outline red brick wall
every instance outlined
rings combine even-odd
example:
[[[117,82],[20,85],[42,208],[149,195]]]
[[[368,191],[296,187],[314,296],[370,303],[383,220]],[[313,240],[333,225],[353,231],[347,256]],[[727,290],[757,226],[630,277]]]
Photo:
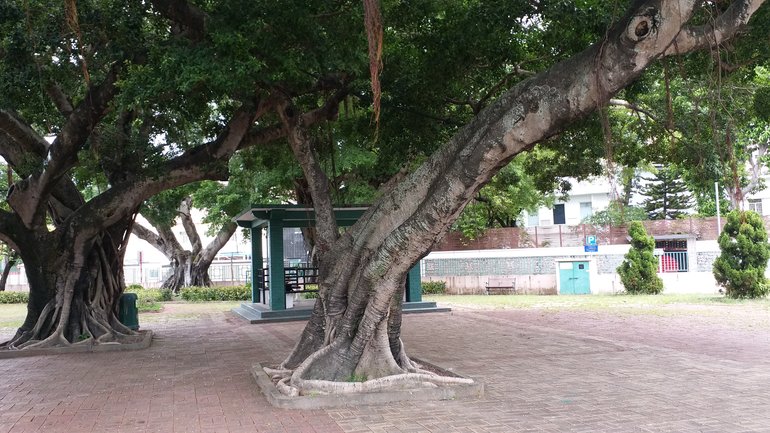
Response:
[[[584,244],[585,235],[593,234],[597,236],[599,244],[627,244],[627,226],[611,227],[594,227],[586,224],[578,226],[557,226],[524,228],[503,228],[489,229],[480,237],[472,240],[465,238],[458,232],[450,232],[433,250],[438,251],[525,248],[539,247],[580,246]],[[706,218],[689,218],[673,220],[642,221],[646,229],[652,236],[681,234],[694,236],[698,240],[715,240],[717,236],[716,230],[717,222],[716,216]],[[770,231],[770,217],[765,216],[765,225]],[[722,226],[727,218],[721,218]]]

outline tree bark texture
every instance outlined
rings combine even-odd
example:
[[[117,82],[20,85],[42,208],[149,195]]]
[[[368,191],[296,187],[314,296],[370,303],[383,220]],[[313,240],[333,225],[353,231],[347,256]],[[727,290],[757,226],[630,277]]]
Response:
[[[275,373],[285,391],[292,394],[323,392],[345,392],[381,386],[390,377],[396,385],[435,382],[409,360],[400,343],[400,304],[407,272],[445,234],[464,207],[485,183],[515,156],[565,129],[569,124],[606,105],[614,94],[635,80],[647,66],[659,58],[706,47],[733,34],[760,5],[762,1],[737,1],[717,20],[718,28],[689,27],[688,23],[698,2],[692,1],[636,1],[626,16],[607,32],[606,38],[573,57],[516,85],[480,113],[416,170],[375,201],[357,223],[331,244],[320,256],[321,291],[316,307],[295,349]],[[318,215],[325,212],[318,204],[330,200],[322,194],[327,180],[316,175],[311,143],[301,123],[291,120],[296,114],[289,111],[282,112],[284,128],[309,183],[321,183],[310,190]],[[367,378],[364,384],[350,383],[351,378]]]

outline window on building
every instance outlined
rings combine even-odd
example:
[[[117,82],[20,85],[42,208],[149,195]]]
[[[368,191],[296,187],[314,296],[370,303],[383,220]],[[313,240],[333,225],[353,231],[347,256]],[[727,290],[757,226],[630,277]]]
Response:
[[[159,269],[155,268],[151,268],[146,270],[147,274],[147,279],[151,281],[156,281],[160,279],[159,276]]]
[[[580,218],[582,222],[586,219],[591,217],[593,213],[592,208],[592,203],[590,202],[580,202]]]
[[[527,226],[530,227],[535,227],[539,225],[539,213],[535,213],[533,214],[528,215]]]
[[[759,215],[763,215],[762,210],[762,200],[760,199],[749,199],[748,202],[749,206],[749,210],[753,211],[759,214]]]
[[[688,272],[688,266],[689,262],[688,257],[687,239],[655,239],[655,248],[663,254],[658,254],[659,266],[659,272],[667,273],[672,272]]]
[[[566,224],[565,209],[565,204],[556,204],[553,209],[553,224]]]

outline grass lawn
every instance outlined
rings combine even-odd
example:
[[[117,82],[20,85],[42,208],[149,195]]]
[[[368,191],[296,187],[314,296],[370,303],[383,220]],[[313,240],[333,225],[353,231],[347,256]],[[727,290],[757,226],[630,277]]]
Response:
[[[26,304],[0,304],[0,333],[13,333],[23,322],[26,316],[27,310]]]
[[[168,302],[161,303],[161,309],[157,312],[140,312],[139,317],[139,322],[142,327],[154,323],[158,323],[172,321],[193,319],[208,314],[228,311],[242,303],[242,301],[224,302],[208,302],[190,303],[182,301]],[[26,304],[0,304],[0,335],[13,334],[16,330],[23,322],[26,316]]]

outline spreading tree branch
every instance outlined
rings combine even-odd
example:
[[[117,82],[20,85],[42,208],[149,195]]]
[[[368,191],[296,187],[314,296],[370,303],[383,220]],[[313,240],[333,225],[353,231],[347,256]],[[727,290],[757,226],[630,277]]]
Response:
[[[12,112],[5,110],[0,110],[0,151],[8,163],[12,165],[21,176],[27,176],[31,174],[20,171],[21,165],[29,162],[29,156],[33,156],[35,161],[41,163],[46,154],[49,145],[43,138],[21,119]]]
[[[230,239],[239,226],[233,221],[228,221],[223,225],[214,238],[201,252],[194,265],[201,267],[210,265],[218,253]]]
[[[630,110],[636,112],[641,113],[645,115],[651,119],[657,122],[658,120],[656,115],[650,111],[638,105],[622,99],[613,98],[609,100],[608,105],[613,106],[622,107]]]
[[[334,242],[340,236],[334,213],[330,189],[329,180],[321,166],[312,143],[312,138],[309,133],[301,115],[297,112],[296,108],[287,97],[278,108],[279,115],[283,124],[288,141],[307,181],[316,216],[317,240],[317,247],[322,254],[330,250]]]
[[[118,77],[118,66],[114,65],[107,74],[103,82],[96,86],[90,86],[84,98],[72,112],[63,126],[62,131],[48,150],[45,160],[45,166],[42,172],[34,173],[16,184],[9,194],[7,200],[9,204],[20,217],[27,227],[37,227],[44,224],[45,206],[51,192],[67,171],[77,163],[77,153],[85,143],[93,130],[107,112],[107,107],[117,93],[118,89],[115,85]],[[37,155],[38,149],[34,149]]]
[[[74,110],[71,99],[64,92],[58,84],[52,82],[46,89],[47,92],[52,101],[62,115],[66,117],[70,116]]]
[[[141,239],[147,242],[160,251],[171,261],[176,253],[183,250],[181,244],[179,244],[170,227],[162,226],[154,226],[158,232],[157,234],[140,224],[135,222],[131,232]]]
[[[649,65],[663,56],[671,47],[693,15],[693,10],[700,2],[679,0],[635,1],[629,13],[612,28],[601,42],[535,76],[520,82],[491,104],[403,181],[388,193],[380,196],[345,236],[366,240],[368,245],[382,245],[362,278],[376,278],[380,267],[395,260],[404,272],[440,238],[479,189],[513,157],[563,130],[566,126],[605,105],[611,97],[638,77]],[[742,24],[762,1],[737,0],[731,11],[742,5],[747,12],[739,17]],[[331,272],[343,272],[337,268]],[[356,250],[351,254],[362,254]]]
[[[683,54],[711,47],[716,47],[730,38],[736,35],[741,28],[746,25],[751,17],[765,0],[738,0],[732,2],[728,8],[711,23],[704,25],[683,27],[671,45],[662,55],[666,56]],[[668,3],[682,3],[682,10],[692,9],[692,0],[681,0],[677,2]]]
[[[151,0],[153,6],[161,15],[184,28],[183,35],[194,41],[201,41],[206,33],[206,22],[208,17],[206,13],[194,5],[185,0]]]

